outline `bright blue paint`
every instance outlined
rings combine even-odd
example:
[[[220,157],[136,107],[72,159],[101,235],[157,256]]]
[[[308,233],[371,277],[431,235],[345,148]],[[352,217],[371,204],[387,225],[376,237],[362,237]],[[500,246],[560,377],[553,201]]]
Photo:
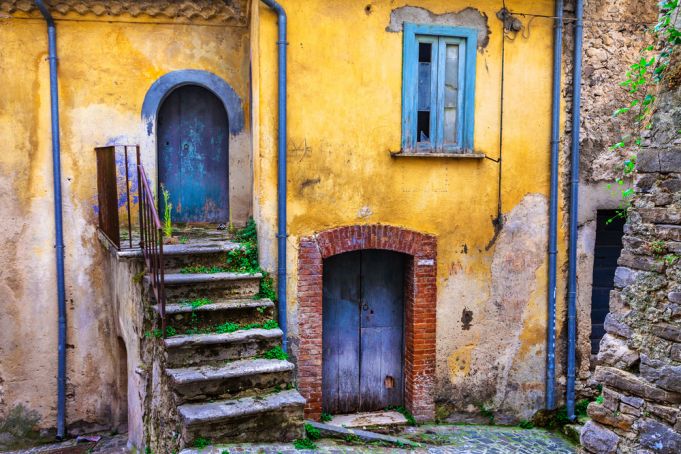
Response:
[[[473,150],[474,128],[475,74],[476,69],[477,31],[470,28],[404,23],[402,124],[402,150],[411,150],[425,147],[442,151]],[[459,82],[459,105],[457,111],[457,144],[453,146],[445,146],[442,139],[444,119],[440,117],[444,110],[443,83],[435,82],[444,79],[444,55],[442,50],[446,43],[458,43],[463,51],[459,56],[460,69]],[[419,81],[418,66],[418,42],[433,42],[433,54],[438,55],[437,62],[432,58],[433,73],[438,75],[432,78],[433,99],[437,100],[437,108],[431,111],[430,144],[419,144],[417,134],[418,97],[417,90]],[[441,46],[440,52],[434,52],[437,45]]]
[[[146,123],[147,135],[152,135],[159,108],[163,101],[172,90],[185,85],[196,85],[208,89],[221,100],[228,114],[230,134],[235,135],[241,132],[244,127],[244,115],[241,99],[230,85],[220,77],[207,71],[199,70],[178,70],[166,74],[155,81],[149,89],[145,97],[142,108],[142,117]]]

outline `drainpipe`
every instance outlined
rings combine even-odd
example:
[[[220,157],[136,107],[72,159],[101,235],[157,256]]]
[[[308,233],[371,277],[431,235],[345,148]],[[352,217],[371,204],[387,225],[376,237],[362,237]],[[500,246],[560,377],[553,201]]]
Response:
[[[265,4],[276,12],[278,17],[278,147],[278,182],[277,186],[278,196],[278,274],[277,285],[278,307],[278,323],[283,332],[283,350],[287,353],[287,268],[286,253],[287,231],[287,168],[286,154],[287,150],[287,17],[284,8],[274,0],[261,0]]]
[[[555,0],[555,20],[553,42],[553,72],[552,95],[551,144],[551,164],[549,228],[549,252],[548,301],[547,353],[546,388],[545,405],[548,410],[552,410],[555,406],[555,353],[556,319],[556,280],[557,246],[558,191],[558,177],[560,130],[561,75],[562,63],[563,15],[563,0]]]
[[[576,0],[575,13],[576,17],[574,29],[574,51],[572,124],[571,137],[571,188],[569,222],[569,260],[568,283],[568,340],[567,363],[567,391],[566,402],[568,419],[573,422],[575,418],[575,377],[576,333],[576,311],[577,277],[576,272],[577,258],[578,220],[579,201],[578,197],[580,164],[580,124],[582,56],[583,24],[583,0]]]
[[[48,55],[50,75],[51,121],[53,178],[55,231],[56,235],[55,241],[58,309],[58,360],[57,383],[57,439],[63,439],[65,435],[65,395],[66,373],[66,318],[65,295],[64,266],[64,255],[61,180],[60,159],[60,136],[58,90],[57,63],[56,30],[54,21],[49,11],[42,0],[35,0],[35,4],[46,21],[48,30]]]

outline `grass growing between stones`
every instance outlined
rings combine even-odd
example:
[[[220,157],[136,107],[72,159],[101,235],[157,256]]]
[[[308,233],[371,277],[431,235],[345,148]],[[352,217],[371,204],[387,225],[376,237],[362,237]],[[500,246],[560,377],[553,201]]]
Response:
[[[274,320],[268,320],[263,323],[252,323],[243,325],[241,324],[228,321],[221,324],[203,328],[190,328],[185,331],[185,334],[189,335],[202,334],[227,334],[239,331],[255,329],[263,329],[270,330],[279,328],[278,323]]]
[[[180,302],[181,305],[187,306],[191,306],[192,309],[196,309],[203,306],[212,304],[215,302],[214,301],[208,298],[198,298],[194,300],[185,300]]]
[[[409,410],[408,410],[403,406],[390,406],[385,408],[388,411],[396,411],[402,414],[405,418],[410,426],[414,426],[418,425],[414,417]]]
[[[283,350],[280,346],[276,346],[262,355],[262,358],[266,359],[270,359],[287,360],[289,355],[285,352]]]

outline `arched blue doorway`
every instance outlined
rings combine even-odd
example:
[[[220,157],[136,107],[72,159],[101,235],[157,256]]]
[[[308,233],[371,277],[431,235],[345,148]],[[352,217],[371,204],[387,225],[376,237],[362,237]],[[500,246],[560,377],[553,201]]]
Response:
[[[184,85],[172,91],[166,98],[159,109],[157,131],[158,169],[158,179],[160,188],[168,191],[172,205],[172,218],[174,222],[189,223],[201,222],[224,223],[229,221],[229,137],[227,113],[221,101],[211,92],[205,88],[195,85]],[[161,212],[165,209],[163,196],[159,200]]]
[[[158,196],[161,213],[164,207],[160,190],[161,183],[169,191],[173,210],[173,222],[203,222],[220,223],[229,221],[229,157],[230,139],[244,131],[244,115],[241,99],[229,84],[215,74],[200,70],[178,70],[164,75],[152,84],[145,97],[142,109],[142,117],[147,135],[156,153]]]

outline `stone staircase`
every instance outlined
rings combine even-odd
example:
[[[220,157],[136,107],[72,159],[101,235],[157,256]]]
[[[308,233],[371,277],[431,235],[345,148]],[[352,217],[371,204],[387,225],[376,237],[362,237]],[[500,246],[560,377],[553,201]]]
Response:
[[[192,274],[181,273],[183,267],[199,265],[205,266],[224,265],[226,252],[241,246],[228,242],[205,245],[171,245],[164,248],[166,303],[166,322],[170,336],[157,340],[155,357],[162,375],[153,398],[161,408],[151,412],[159,427],[154,432],[157,438],[167,438],[155,447],[154,452],[210,444],[247,441],[271,442],[292,440],[303,437],[303,411],[305,400],[294,387],[294,365],[282,357],[280,350],[283,332],[271,321],[276,320],[274,303],[268,299],[257,299],[262,275],[224,272]],[[173,431],[161,426],[174,425]],[[154,312],[158,315],[159,307],[153,306]]]

